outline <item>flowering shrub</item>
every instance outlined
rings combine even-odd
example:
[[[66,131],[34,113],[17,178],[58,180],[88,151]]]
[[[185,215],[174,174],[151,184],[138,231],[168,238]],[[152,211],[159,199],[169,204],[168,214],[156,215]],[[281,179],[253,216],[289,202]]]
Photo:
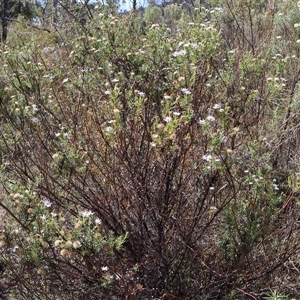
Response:
[[[4,64],[0,74],[2,111],[0,146],[2,159],[0,176],[5,196],[2,204],[5,216],[0,239],[2,264],[6,267],[3,280],[18,299],[171,299],[240,299],[246,295],[258,299],[269,292],[285,286],[285,294],[298,294],[296,288],[291,288],[282,274],[298,275],[292,267],[299,251],[296,229],[298,205],[293,198],[297,191],[297,105],[298,59],[292,57],[298,46],[294,39],[288,59],[278,36],[284,36],[283,28],[264,17],[264,10],[272,12],[272,6],[245,6],[241,0],[234,5],[225,0],[224,7],[195,9],[191,15],[194,22],[187,22],[186,13],[179,14],[178,6],[167,8],[168,16],[177,13],[170,29],[156,8],[149,9],[144,19],[136,14],[118,16],[95,10],[93,19],[81,27],[69,27],[74,35],[62,44],[46,45],[34,39],[21,47],[9,42],[0,54]],[[265,26],[265,36],[258,31],[262,21]],[[263,43],[265,38],[273,43]],[[238,7],[244,15],[237,13]]]

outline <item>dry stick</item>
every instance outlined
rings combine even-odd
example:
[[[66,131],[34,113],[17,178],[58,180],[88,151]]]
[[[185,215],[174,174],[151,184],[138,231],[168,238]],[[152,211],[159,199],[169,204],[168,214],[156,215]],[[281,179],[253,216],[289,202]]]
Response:
[[[243,28],[241,28],[239,23],[236,17],[236,16],[232,10],[232,9],[229,3],[227,2],[229,1],[225,1],[226,4],[232,16],[236,22],[238,28],[242,34],[243,37],[249,44],[251,47],[253,56],[255,54],[254,47],[250,40],[246,37],[244,30],[241,29]]]
[[[164,299],[166,297],[172,297],[174,299],[183,300],[185,299],[180,297],[167,293],[163,294],[160,298],[160,299]]]
[[[88,5],[89,0],[85,0],[84,2],[84,6],[85,6],[88,12],[89,16],[91,20],[93,19],[93,15],[89,6]]]
[[[283,142],[284,140],[285,135],[284,132],[287,130],[291,115],[291,110],[292,110],[291,106],[292,102],[295,92],[297,85],[300,79],[300,67],[299,67],[295,76],[294,76],[291,88],[289,95],[288,100],[287,110],[284,118],[282,126],[283,130],[283,133],[280,138],[279,141],[279,150],[275,158],[275,162],[277,165],[278,158],[280,153],[282,153]]]
[[[61,6],[67,13],[68,14],[76,21],[84,28],[85,27],[79,19],[72,13],[70,11],[62,2],[58,0],[58,2]],[[89,14],[91,14],[90,10],[88,10],[89,12]],[[89,17],[92,18],[92,16]]]
[[[257,298],[250,294],[242,290],[243,289],[236,288],[237,290],[243,293],[243,294],[248,296],[255,300],[257,300]]]
[[[289,95],[289,99],[288,108],[286,115],[284,119],[284,132],[287,129],[288,123],[290,117],[291,111],[291,105],[295,92],[297,85],[300,79],[300,67],[299,67],[296,74],[293,79],[291,90]]]
[[[254,35],[253,22],[251,12],[251,7],[249,4],[248,8],[248,12],[250,21],[251,35],[251,46],[253,56],[255,54],[254,43]]]
[[[16,217],[14,213],[7,207],[4,204],[0,202],[0,206],[10,214],[23,228],[29,232],[30,232],[30,230],[27,226],[22,223],[20,219]]]

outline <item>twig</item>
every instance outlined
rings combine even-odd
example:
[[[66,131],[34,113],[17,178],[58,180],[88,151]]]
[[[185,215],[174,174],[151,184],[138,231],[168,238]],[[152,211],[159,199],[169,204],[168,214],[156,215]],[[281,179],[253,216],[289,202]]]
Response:
[[[248,296],[255,300],[257,300],[257,298],[247,292],[244,291],[244,290],[237,288],[235,289],[237,290],[243,293],[243,294]]]

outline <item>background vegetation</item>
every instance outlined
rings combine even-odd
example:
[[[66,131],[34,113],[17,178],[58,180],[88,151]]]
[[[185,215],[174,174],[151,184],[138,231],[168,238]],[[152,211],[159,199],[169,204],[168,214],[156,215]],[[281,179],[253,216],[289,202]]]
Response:
[[[1,126],[0,134],[2,218],[0,240],[1,297],[14,299],[299,299],[299,150],[300,9],[295,1],[235,1],[227,0],[196,3],[174,3],[163,6],[155,6],[121,15],[116,12],[116,6],[61,4],[51,10],[36,10],[36,16],[29,20],[21,16],[9,25],[7,39],[1,46],[0,94]]]

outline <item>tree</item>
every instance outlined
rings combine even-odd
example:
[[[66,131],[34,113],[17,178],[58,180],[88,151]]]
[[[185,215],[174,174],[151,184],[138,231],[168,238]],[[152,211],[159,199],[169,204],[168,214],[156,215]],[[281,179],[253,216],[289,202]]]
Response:
[[[28,2],[21,2],[20,0],[14,1],[16,0],[1,0],[0,3],[1,26],[2,27],[1,40],[3,42],[5,42],[7,38],[8,34],[8,28],[9,22],[13,21],[17,21],[17,16],[21,15],[27,20],[33,20],[33,19],[36,15],[36,8],[41,5],[40,4],[39,2],[34,3]]]
[[[7,29],[8,25],[9,9],[9,0],[2,0],[1,11],[1,17],[2,31],[1,40],[4,42],[7,38]]]

